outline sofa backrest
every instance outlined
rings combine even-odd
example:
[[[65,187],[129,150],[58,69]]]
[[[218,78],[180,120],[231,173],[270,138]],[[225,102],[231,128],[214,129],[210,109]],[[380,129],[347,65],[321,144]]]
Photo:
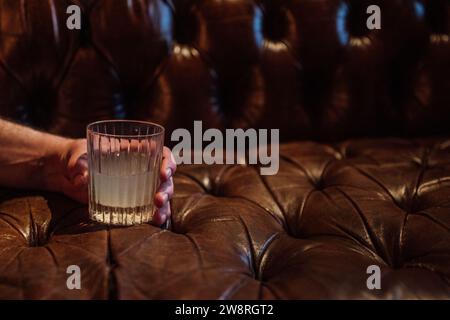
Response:
[[[450,0],[133,0],[0,0],[0,115],[57,133],[72,136],[84,136],[86,124],[95,120],[113,118],[135,118],[151,120],[165,125],[169,132],[178,127],[192,128],[194,120],[202,120],[204,127],[233,128],[279,128],[282,140],[304,139],[335,140],[358,136],[400,135],[419,136],[449,133],[450,123]],[[81,30],[69,30],[66,25],[68,5],[77,4],[82,10]],[[381,30],[368,30],[366,23],[370,16],[366,11],[371,4],[381,7]]]

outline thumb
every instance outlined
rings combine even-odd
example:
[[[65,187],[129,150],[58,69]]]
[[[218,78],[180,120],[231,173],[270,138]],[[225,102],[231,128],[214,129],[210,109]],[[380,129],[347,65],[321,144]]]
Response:
[[[70,174],[69,174],[72,184],[77,187],[82,187],[88,184],[88,165],[87,156],[88,155],[84,154],[77,159],[73,166],[71,166],[70,170]]]

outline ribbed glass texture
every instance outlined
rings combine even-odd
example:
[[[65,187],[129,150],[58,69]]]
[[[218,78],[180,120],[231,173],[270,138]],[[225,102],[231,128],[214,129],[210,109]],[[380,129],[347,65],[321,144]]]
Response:
[[[159,176],[164,138],[164,128],[158,125],[146,122],[134,121],[113,120],[96,122],[89,125],[87,129],[89,172],[89,211],[91,219],[103,223],[115,225],[130,225],[146,223],[151,221],[154,213],[154,195],[159,182]]]

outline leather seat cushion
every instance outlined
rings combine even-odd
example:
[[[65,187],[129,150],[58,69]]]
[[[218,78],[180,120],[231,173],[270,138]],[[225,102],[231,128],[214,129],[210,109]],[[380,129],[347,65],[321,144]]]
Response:
[[[335,144],[300,142],[281,145],[280,172],[274,176],[260,176],[258,168],[247,166],[209,166],[203,165],[181,166],[175,178],[176,191],[172,204],[173,215],[170,231],[147,225],[124,228],[111,228],[89,222],[86,207],[55,194],[25,193],[8,190],[1,193],[0,208],[0,298],[63,299],[67,298],[178,299],[359,298],[449,298],[450,292],[450,140],[443,138],[410,140],[394,139],[366,140],[353,140]],[[382,271],[381,290],[367,290],[367,267],[371,265],[378,265]],[[74,264],[80,266],[82,290],[67,290],[67,267]]]

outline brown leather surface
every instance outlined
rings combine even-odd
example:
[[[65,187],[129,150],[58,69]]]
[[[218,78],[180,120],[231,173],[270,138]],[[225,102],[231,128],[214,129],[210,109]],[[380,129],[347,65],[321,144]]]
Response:
[[[430,299],[450,298],[450,139],[420,140],[383,139],[379,140],[355,140],[332,145],[303,142],[282,145],[282,159],[279,175],[262,177],[254,167],[236,166],[182,166],[176,176],[176,192],[173,203],[172,230],[163,230],[149,225],[111,229],[90,223],[85,209],[57,195],[3,195],[0,208],[0,298],[40,298],[201,299],[343,298]],[[66,267],[72,264],[80,265],[82,272],[82,291],[66,289]],[[371,291],[366,288],[366,270],[369,265],[379,265],[382,271],[382,289]]]
[[[395,135],[420,136],[448,132],[450,113],[450,40],[450,5],[448,0],[260,0],[211,1],[207,0],[82,0],[0,0],[0,114],[65,135],[84,136],[86,124],[95,120],[117,117],[149,119],[165,125],[169,132],[178,127],[192,128],[192,120],[203,120],[205,127],[227,127],[281,128],[283,141],[303,138],[334,140],[363,135]],[[66,6],[72,3],[80,4],[83,12],[82,31],[69,31],[66,27]],[[382,29],[370,31],[365,27],[367,15],[365,9],[373,3],[382,8]]]
[[[280,172],[274,176],[261,177],[253,166],[181,166],[175,178],[172,230],[163,230],[149,225],[111,229],[88,221],[86,208],[60,195],[8,190],[0,191],[0,298],[64,299],[69,298],[172,299],[223,298],[238,299],[303,298],[450,298],[450,143],[448,139],[450,116],[450,0],[171,0],[0,0],[0,115],[55,133],[71,136],[84,136],[87,123],[100,119],[129,118],[153,120],[165,126],[168,133],[178,127],[192,128],[194,120],[203,120],[203,128],[279,128],[283,143]],[[67,5],[77,3],[83,10],[83,30],[70,32],[65,26]],[[368,31],[365,27],[365,7],[377,3],[382,9],[382,30]],[[82,291],[66,289],[66,268],[74,263],[82,269]],[[368,291],[366,268],[374,263],[382,268],[382,291]]]

